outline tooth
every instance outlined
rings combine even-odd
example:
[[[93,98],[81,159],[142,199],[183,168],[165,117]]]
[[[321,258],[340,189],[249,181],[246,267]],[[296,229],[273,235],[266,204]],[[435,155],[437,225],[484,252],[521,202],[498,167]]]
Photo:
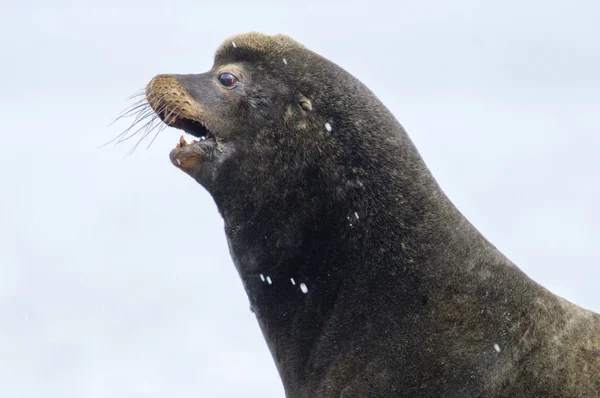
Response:
[[[180,138],[179,144],[180,142],[181,147],[186,147],[188,144],[184,138],[183,136],[183,134]]]
[[[180,165],[181,165],[181,163],[180,159],[176,159],[177,164]]]

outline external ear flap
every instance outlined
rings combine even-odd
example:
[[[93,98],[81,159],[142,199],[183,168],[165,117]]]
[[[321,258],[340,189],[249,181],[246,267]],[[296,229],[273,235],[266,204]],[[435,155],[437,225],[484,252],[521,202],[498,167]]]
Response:
[[[300,94],[299,97],[299,103],[302,109],[303,109],[306,111],[312,111],[313,109],[311,101],[302,94]]]

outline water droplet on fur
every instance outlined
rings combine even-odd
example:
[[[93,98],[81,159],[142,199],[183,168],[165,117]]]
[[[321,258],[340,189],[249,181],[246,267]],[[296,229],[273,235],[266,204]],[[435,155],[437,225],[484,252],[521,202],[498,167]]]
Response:
[[[286,65],[287,65],[287,61],[284,57],[283,59],[283,63]]]
[[[496,343],[493,346],[495,351],[499,353],[501,350],[500,346]]]
[[[332,130],[332,125],[331,127],[330,123],[325,123],[325,127],[328,132],[331,132]]]
[[[237,46],[235,42],[236,41],[232,41],[232,44],[233,48],[236,48]]]
[[[265,282],[265,278],[263,274],[260,274],[260,277],[263,282]]]
[[[308,290],[307,286],[303,283],[301,283],[300,286],[301,291],[305,294],[309,291]]]
[[[270,285],[272,284],[272,281],[270,277],[268,275],[266,278],[267,283]]]
[[[357,212],[354,213],[356,219],[359,220],[359,216]]]
[[[294,279],[295,278],[290,278],[290,280],[293,286],[294,285],[295,287],[296,283]]]

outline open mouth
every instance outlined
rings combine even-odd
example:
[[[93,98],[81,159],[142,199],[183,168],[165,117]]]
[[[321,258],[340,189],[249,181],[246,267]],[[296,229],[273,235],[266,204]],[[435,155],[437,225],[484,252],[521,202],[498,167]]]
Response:
[[[193,141],[192,143],[200,142],[204,141],[211,142],[215,142],[215,138],[213,133],[209,130],[205,123],[197,120],[183,117],[178,117],[170,118],[167,121],[168,115],[164,117],[160,115],[163,122],[169,126],[182,130],[186,133],[198,138],[199,141]]]
[[[209,114],[202,105],[195,101],[177,79],[176,75],[159,75],[154,77],[146,87],[146,98],[149,105],[166,126],[182,130],[194,138],[188,143],[182,135],[175,148],[171,151],[169,156],[172,163],[177,167],[189,174],[198,172],[200,164],[210,162],[221,155],[221,145],[210,124],[207,120]]]
[[[181,130],[198,139],[194,139],[188,143],[182,134],[176,146],[170,153],[171,162],[177,167],[189,173],[191,170],[195,170],[198,165],[212,159],[218,146],[216,138],[204,123],[195,119],[179,116],[175,118],[169,118],[168,116],[162,120],[167,125]]]
[[[180,125],[172,126],[180,129],[193,136],[203,141],[209,139],[214,140],[214,136],[203,123],[195,120],[189,119],[181,119],[178,124]]]

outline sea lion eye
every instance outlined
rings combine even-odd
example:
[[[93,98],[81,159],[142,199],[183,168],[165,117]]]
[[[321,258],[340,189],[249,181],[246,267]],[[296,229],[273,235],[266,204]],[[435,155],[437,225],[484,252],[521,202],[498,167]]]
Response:
[[[225,73],[220,74],[218,79],[221,85],[225,87],[230,88],[234,87],[237,83],[238,81],[237,77],[230,73],[225,72]]]

